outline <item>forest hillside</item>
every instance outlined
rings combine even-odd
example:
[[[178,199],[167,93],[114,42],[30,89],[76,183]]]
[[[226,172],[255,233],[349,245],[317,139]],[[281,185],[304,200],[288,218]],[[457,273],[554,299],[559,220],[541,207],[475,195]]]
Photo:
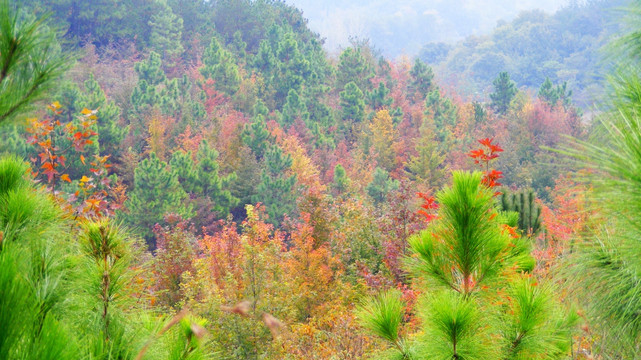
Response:
[[[609,29],[592,12],[601,2],[566,8],[552,16],[533,11],[499,27],[489,41],[500,45],[499,33],[522,45],[524,33],[547,46],[533,52],[462,45],[448,52],[441,65],[433,68],[423,57],[387,59],[365,40],[355,39],[337,55],[329,55],[299,9],[275,0],[126,0],[120,1],[0,0],[0,359],[633,359],[641,357],[641,301],[638,286],[641,143],[639,32]],[[611,77],[601,83],[600,113],[585,117],[574,92],[587,92],[595,68]],[[594,48],[610,43],[610,67],[599,67]],[[484,88],[483,100],[469,101],[467,80]],[[467,68],[492,55],[506,61],[487,60],[484,76]],[[624,10],[632,27],[639,22],[640,4]],[[449,62],[463,62],[453,82]],[[555,71],[547,72],[523,65],[529,62]]]

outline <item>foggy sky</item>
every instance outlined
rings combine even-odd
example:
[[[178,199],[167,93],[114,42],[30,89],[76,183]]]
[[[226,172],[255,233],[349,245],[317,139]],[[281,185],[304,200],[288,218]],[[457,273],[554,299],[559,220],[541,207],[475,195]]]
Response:
[[[305,18],[309,19],[309,27],[326,39],[326,48],[331,52],[348,45],[350,36],[367,39],[387,56],[396,56],[402,54],[415,55],[426,42],[454,42],[472,34],[479,35],[489,33],[499,20],[511,20],[524,10],[541,9],[551,14],[561,7],[577,0],[370,0],[285,0],[303,10]]]

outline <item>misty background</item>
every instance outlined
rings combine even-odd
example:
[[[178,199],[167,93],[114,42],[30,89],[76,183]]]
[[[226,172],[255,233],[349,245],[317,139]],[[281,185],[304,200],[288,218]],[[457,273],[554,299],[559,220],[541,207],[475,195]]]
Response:
[[[501,21],[510,21],[523,11],[537,9],[552,13],[565,6],[582,2],[574,0],[489,0],[485,1],[469,0],[399,0],[395,1],[383,0],[370,1],[366,0],[343,1],[339,0],[287,0],[286,2],[294,5],[303,10],[303,15],[309,19],[309,25],[312,30],[318,32],[326,41],[325,46],[328,51],[335,52],[342,47],[348,46],[350,37],[370,40],[371,44],[387,56],[416,55],[426,43],[435,42],[453,43],[470,35],[480,35],[489,33]]]

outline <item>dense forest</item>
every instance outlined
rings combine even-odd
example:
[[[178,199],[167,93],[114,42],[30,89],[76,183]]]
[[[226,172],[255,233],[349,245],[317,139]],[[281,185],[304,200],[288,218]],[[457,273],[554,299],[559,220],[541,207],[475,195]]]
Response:
[[[336,56],[327,55],[321,36],[310,30],[301,10],[277,0],[23,0],[0,0],[0,359],[641,359],[641,264],[638,257],[641,205],[641,84],[640,3],[626,9],[630,30],[608,28],[594,12],[603,1],[568,7],[553,16],[532,12],[499,26],[488,42],[446,51],[443,61],[462,64],[455,82],[442,65],[433,69],[423,57],[386,59],[365,40],[355,39]],[[603,78],[599,112],[587,118],[575,99],[573,86],[585,91],[595,70]],[[490,81],[481,91],[484,101],[470,101],[461,83]],[[610,43],[609,65],[602,64],[593,49]],[[542,44],[529,53],[504,45],[511,40],[513,45]],[[530,41],[519,38],[528,26]]]

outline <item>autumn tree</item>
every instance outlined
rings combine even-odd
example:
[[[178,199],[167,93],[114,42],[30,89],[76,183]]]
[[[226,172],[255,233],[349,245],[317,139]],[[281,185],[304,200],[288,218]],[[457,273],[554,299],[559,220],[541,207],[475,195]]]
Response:
[[[371,121],[369,128],[372,139],[372,145],[377,155],[377,162],[380,167],[388,171],[392,171],[395,167],[396,163],[396,150],[398,138],[398,133],[393,123],[392,118],[387,110],[379,110]]]

